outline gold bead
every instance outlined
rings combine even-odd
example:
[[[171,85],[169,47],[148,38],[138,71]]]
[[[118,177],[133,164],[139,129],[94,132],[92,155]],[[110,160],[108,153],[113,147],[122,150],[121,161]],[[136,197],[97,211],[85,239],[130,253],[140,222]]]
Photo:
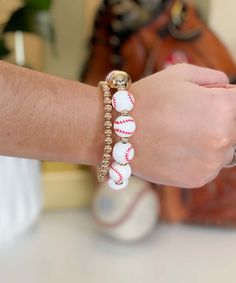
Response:
[[[108,129],[106,129],[105,132],[105,136],[111,136],[112,134],[112,130]]]
[[[112,122],[110,121],[105,121],[104,125],[106,129],[110,129],[112,126]]]
[[[116,70],[114,70],[107,75],[106,80],[111,88],[123,89],[127,89],[130,86],[131,82],[130,76],[125,72]]]
[[[107,97],[105,97],[104,100],[104,104],[111,104],[111,98]]]
[[[97,168],[97,175],[98,179],[103,177],[103,174],[101,174],[101,166],[100,164]]]
[[[109,145],[106,145],[104,148],[104,152],[107,153],[111,153],[112,149],[113,148]]]
[[[106,85],[105,83],[102,87],[102,90],[105,92],[109,92],[110,90],[110,88],[107,82]]]
[[[105,139],[105,144],[108,145],[112,144],[112,138],[108,137],[106,138]]]
[[[99,176],[100,172],[100,167],[102,166],[98,165],[97,170],[97,176]]]
[[[106,173],[107,175],[108,170],[108,166],[104,166],[103,168],[102,166],[101,173],[105,175]]]
[[[102,163],[102,165],[109,166],[110,162],[109,160],[103,160]]]
[[[105,176],[98,175],[98,181],[102,183],[105,182],[106,179]]]
[[[104,160],[105,161],[109,161],[111,158],[110,154],[106,153],[105,152],[103,156]]]
[[[104,91],[103,95],[104,93],[104,97],[106,97],[110,98],[111,97],[111,93],[108,91]]]
[[[112,110],[112,106],[108,104],[106,106],[105,104],[104,110],[107,112],[111,112]]]
[[[128,138],[123,137],[122,139],[122,143],[127,143],[128,142]]]
[[[104,182],[103,180],[104,183],[106,179],[106,176],[105,176],[103,178]],[[107,171],[106,174],[105,175],[107,174]]]
[[[107,82],[105,81],[100,81],[98,84],[98,85],[100,88],[104,88],[105,86],[108,87],[109,87]]]
[[[108,165],[106,164],[102,164],[101,169],[102,170],[108,170]]]
[[[104,116],[105,120],[111,120],[112,119],[112,115],[109,111],[109,113],[105,113]]]
[[[123,116],[128,116],[129,114],[129,112],[125,110],[126,111],[122,111],[121,114]]]

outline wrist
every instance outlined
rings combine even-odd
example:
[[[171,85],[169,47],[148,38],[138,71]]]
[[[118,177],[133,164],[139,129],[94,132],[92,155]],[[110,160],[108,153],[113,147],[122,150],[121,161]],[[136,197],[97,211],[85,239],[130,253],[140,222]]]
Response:
[[[103,108],[103,98],[100,92],[100,88],[98,87],[87,86],[85,96],[86,104],[82,104],[86,110],[83,122],[83,132],[81,136],[84,138],[83,145],[82,144],[78,146],[81,150],[79,155],[81,159],[80,163],[97,166],[101,160],[103,152],[104,135]]]
[[[106,181],[111,189],[118,190],[124,189],[128,184],[128,180],[132,172],[129,162],[134,158],[134,150],[133,145],[129,143],[129,138],[134,134],[136,127],[136,123],[132,116],[130,116],[130,112],[133,108],[134,104],[134,98],[129,89],[131,81],[129,75],[125,72],[114,70],[108,74],[104,81],[100,81],[99,84],[104,100],[104,131],[105,135],[104,144],[104,153],[102,161],[98,167],[98,178],[99,182],[104,182]],[[119,137],[119,141],[114,144],[112,148],[110,135],[112,131],[110,130],[112,125],[110,112],[113,108],[117,112],[113,120],[113,132]],[[110,129],[108,133],[106,129]],[[111,164],[111,156],[113,161]]]

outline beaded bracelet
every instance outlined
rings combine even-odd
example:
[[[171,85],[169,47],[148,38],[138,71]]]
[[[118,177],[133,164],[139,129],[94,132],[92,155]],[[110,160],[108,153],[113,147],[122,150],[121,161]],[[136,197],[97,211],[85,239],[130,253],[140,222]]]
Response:
[[[134,133],[136,126],[134,119],[128,113],[133,109],[134,103],[134,99],[132,94],[128,90],[131,83],[130,77],[127,73],[120,71],[112,71],[107,76],[105,81],[101,81],[99,84],[104,96],[104,122],[105,136],[103,160],[98,168],[98,181],[103,182],[108,181],[109,187],[116,190],[124,189],[128,184],[128,180],[131,175],[131,168],[129,164],[134,156],[134,149],[130,142],[129,144],[129,139]],[[121,114],[115,120],[113,126],[115,132],[121,139],[121,141],[117,142],[112,151],[112,129],[111,115],[112,107]],[[111,151],[114,161],[110,167]],[[112,97],[110,89],[117,90]]]
[[[98,181],[100,182],[104,182],[107,180],[111,157],[112,148],[111,143],[112,145],[112,121],[111,123],[112,115],[111,113],[112,109],[112,105],[110,88],[107,81],[102,81],[98,83],[103,93],[104,99],[104,131],[105,137],[104,146],[103,159],[101,163],[98,167],[97,173]]]
[[[109,83],[110,87],[116,90],[116,91],[112,97],[112,105],[116,111],[120,114],[115,120],[113,126],[116,135],[120,137],[121,141],[117,142],[114,147],[112,154],[114,161],[111,165],[109,171],[109,177],[108,184],[112,189],[119,190],[125,188],[128,184],[128,180],[131,175],[132,171],[129,162],[133,159],[134,155],[134,149],[131,143],[129,143],[129,139],[134,133],[136,128],[136,124],[134,119],[128,113],[133,109],[134,103],[134,99],[132,94],[128,90],[131,83],[131,79],[127,73],[120,71],[113,71],[105,78]]]

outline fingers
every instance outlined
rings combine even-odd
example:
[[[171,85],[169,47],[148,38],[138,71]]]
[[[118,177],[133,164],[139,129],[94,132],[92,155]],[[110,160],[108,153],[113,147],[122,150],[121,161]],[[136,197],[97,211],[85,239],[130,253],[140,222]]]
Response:
[[[188,64],[178,64],[173,67],[173,68],[177,68],[178,70],[179,75],[183,77],[184,79],[196,84],[203,86],[208,85],[224,85],[229,83],[229,80],[226,74],[220,71],[207,68],[203,67],[196,66]]]
[[[204,85],[204,87],[211,88],[222,88],[229,89],[236,88],[236,85],[228,84],[206,84],[208,85]]]

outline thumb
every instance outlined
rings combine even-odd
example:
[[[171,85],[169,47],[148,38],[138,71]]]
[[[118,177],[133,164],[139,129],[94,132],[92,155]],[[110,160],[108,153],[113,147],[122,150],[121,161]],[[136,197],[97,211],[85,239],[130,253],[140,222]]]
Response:
[[[201,67],[189,64],[180,64],[182,65],[178,66],[182,68],[182,74],[184,77],[184,79],[191,82],[202,86],[209,85],[221,85],[228,84],[229,80],[226,74],[220,71],[207,68],[203,67]]]

